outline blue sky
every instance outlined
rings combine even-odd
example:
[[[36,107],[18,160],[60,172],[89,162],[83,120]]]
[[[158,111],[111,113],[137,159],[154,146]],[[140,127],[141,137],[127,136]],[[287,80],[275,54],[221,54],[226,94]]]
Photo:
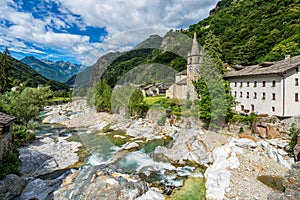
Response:
[[[59,60],[69,61],[86,65],[92,65],[102,55],[111,51],[122,51],[129,50],[152,34],[158,34],[162,36],[170,29],[188,28],[189,25],[195,23],[208,16],[209,10],[215,6],[217,0],[40,0],[0,0],[0,50],[3,51],[6,46],[8,47],[14,57],[20,59],[26,56],[31,55],[40,59]]]

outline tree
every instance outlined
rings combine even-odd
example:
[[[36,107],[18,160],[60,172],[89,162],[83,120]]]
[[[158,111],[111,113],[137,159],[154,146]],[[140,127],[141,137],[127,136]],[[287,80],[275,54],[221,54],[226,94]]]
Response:
[[[144,97],[142,92],[138,89],[135,89],[131,96],[129,100],[129,112],[130,116],[142,117],[148,110],[148,108],[144,101]]]
[[[14,91],[7,92],[3,95],[0,96],[0,105],[2,105],[2,110],[16,117],[17,117],[18,122],[22,124],[26,124],[32,119],[38,118],[40,112],[46,104],[47,103],[47,99],[52,95],[52,92],[49,87],[42,87],[40,88],[25,88],[21,93],[13,92]]]
[[[87,96],[88,105],[91,106],[95,106],[95,108],[98,112],[103,111],[111,112],[111,102],[112,90],[110,86],[107,83],[105,79],[102,79],[91,87],[88,91]]]
[[[200,66],[200,77],[198,81],[194,82],[194,85],[198,94],[199,94],[201,98],[199,102],[199,115],[200,119],[204,122],[207,128],[218,129],[222,127],[226,121],[232,118],[233,114],[232,110],[233,102],[233,97],[231,96],[230,89],[229,85],[227,81],[223,80],[223,65],[221,59],[221,50],[216,49],[219,47],[219,41],[214,35],[210,35],[204,45],[207,48],[203,50],[203,62]]]
[[[10,85],[9,82],[9,73],[12,67],[12,59],[9,51],[7,47],[6,47],[1,57],[0,64],[0,94],[2,94],[6,91],[8,91]]]

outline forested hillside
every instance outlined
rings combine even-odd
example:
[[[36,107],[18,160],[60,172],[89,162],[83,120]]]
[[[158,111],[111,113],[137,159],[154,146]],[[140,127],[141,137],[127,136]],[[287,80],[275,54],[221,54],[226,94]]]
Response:
[[[223,52],[223,61],[232,64],[239,64],[244,65],[255,64],[264,61],[275,61],[283,59],[286,54],[293,56],[300,54],[300,0],[221,0],[211,12],[210,16],[196,24],[190,26],[187,32],[188,35],[192,36],[193,32],[196,31],[199,39],[200,44],[204,44],[207,33],[211,30],[214,34],[220,38]]]
[[[36,87],[40,84],[45,85],[49,85],[54,90],[68,89],[68,87],[64,84],[54,81],[48,79],[39,74],[30,67],[27,65],[11,57],[11,70],[9,74],[9,76],[11,80],[12,86],[16,86],[20,84],[21,83],[26,86],[31,87]],[[0,60],[2,60],[2,58],[3,54],[1,52],[0,56]]]

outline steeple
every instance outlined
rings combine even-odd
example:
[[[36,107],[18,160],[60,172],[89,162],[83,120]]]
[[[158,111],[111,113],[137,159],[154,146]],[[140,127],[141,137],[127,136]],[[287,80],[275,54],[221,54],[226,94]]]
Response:
[[[195,31],[194,33],[194,37],[191,51],[191,55],[196,55],[200,54],[199,46],[197,40],[197,35]]]

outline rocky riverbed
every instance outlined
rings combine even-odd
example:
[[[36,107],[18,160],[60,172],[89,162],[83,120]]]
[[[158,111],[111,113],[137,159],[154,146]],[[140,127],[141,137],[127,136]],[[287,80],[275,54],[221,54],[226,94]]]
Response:
[[[284,150],[287,141],[279,138],[269,139],[262,139],[258,137],[238,138],[236,134],[225,131],[218,133],[202,129],[199,122],[192,118],[181,118],[177,126],[171,126],[168,122],[163,126],[157,125],[157,119],[163,112],[151,110],[145,119],[130,119],[118,114],[98,113],[86,106],[84,100],[79,100],[62,105],[46,107],[43,116],[43,123],[48,124],[48,129],[37,131],[37,140],[27,146],[19,149],[20,154],[22,177],[11,175],[4,180],[0,182],[0,199],[28,199],[32,198],[43,199],[163,199],[181,195],[181,200],[184,196],[184,188],[196,180],[207,189],[197,191],[198,199],[227,199],[266,199],[276,191],[281,194],[280,187],[276,188],[276,184],[268,184],[268,180],[278,176],[281,181],[291,168],[293,161]],[[17,181],[19,184],[8,184]],[[60,124],[58,128],[56,124]]]

